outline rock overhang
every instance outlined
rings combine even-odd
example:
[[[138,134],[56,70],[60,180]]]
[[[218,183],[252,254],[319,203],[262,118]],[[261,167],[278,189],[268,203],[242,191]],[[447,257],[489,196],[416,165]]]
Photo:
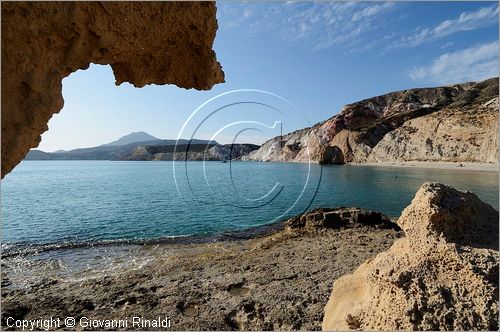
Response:
[[[115,77],[115,84],[119,85],[125,81],[139,88],[149,84],[172,84],[188,89],[209,90],[215,84],[224,82],[224,74],[212,48],[217,28],[215,2],[2,2],[2,104],[2,178],[19,163],[30,149],[38,145],[51,117],[62,109],[64,102],[62,95],[62,79],[77,70],[88,68],[91,63],[111,66]]]

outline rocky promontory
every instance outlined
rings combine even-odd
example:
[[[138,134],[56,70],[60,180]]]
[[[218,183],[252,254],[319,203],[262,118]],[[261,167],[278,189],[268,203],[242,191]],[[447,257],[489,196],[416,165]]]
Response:
[[[260,147],[258,145],[250,144],[220,144],[214,141],[195,139],[188,140],[182,139],[177,140],[161,139],[154,139],[154,140],[139,142],[134,142],[121,145],[119,140],[111,143],[89,148],[81,148],[68,151],[53,152],[51,153],[38,150],[31,150],[26,156],[25,160],[110,160],[117,161],[121,160],[132,161],[176,161],[180,160],[197,161],[208,161],[237,160]]]
[[[331,164],[415,161],[433,161],[498,163],[498,143],[499,139],[498,116],[499,99],[498,78],[493,78],[479,83],[468,83],[432,88],[413,89],[390,93],[361,101],[345,106],[340,113],[321,123],[284,135],[283,139],[276,137],[264,143],[261,148],[245,157],[246,160],[267,161],[294,161],[298,162],[313,161]]]

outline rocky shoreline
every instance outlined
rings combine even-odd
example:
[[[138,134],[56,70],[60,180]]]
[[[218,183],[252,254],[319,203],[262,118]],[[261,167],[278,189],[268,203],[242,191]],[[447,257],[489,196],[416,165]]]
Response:
[[[405,209],[397,224],[381,213],[354,208],[315,209],[267,229],[267,233],[254,233],[254,238],[223,237],[231,241],[149,244],[141,248],[141,254],[153,258],[135,269],[113,269],[102,275],[89,270],[84,278],[53,278],[28,289],[2,288],[2,328],[8,330],[6,318],[23,319],[38,319],[42,317],[65,317],[121,320],[139,316],[146,319],[169,318],[172,330],[259,330],[386,329],[399,328],[424,329],[498,329],[498,305],[494,298],[498,292],[498,235],[498,211],[481,201],[473,194],[438,184],[424,184],[410,206]],[[151,330],[151,327],[133,329]]]
[[[38,245],[29,245],[14,247],[8,247],[2,248],[1,258],[6,259],[14,257],[70,249],[101,248],[111,248],[119,246],[139,246],[197,244],[211,243],[229,241],[254,239],[260,237],[267,236],[285,229],[285,221],[278,221],[273,223],[253,227],[241,230],[237,230],[205,235],[173,236],[148,239],[130,239],[110,240],[94,242],[77,242],[55,243],[49,243]]]
[[[72,280],[50,280],[28,290],[4,288],[2,294],[2,327],[6,329],[6,317],[30,319],[42,317],[83,316],[99,319],[118,319],[135,315],[153,318],[159,316],[170,316],[173,330],[201,330],[264,329],[286,330],[295,329],[320,330],[323,313],[331,288],[332,279],[351,272],[366,259],[387,248],[402,234],[395,224],[381,214],[366,210],[341,208],[337,209],[317,209],[278,225],[267,235],[253,233],[256,238],[242,239],[235,236],[227,237],[230,241],[149,245],[142,250],[153,252],[155,259],[139,269],[132,271],[117,271],[105,276],[76,281]]]

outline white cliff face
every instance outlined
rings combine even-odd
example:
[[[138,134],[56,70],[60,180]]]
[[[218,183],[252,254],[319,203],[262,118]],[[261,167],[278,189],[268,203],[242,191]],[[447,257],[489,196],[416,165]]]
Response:
[[[320,143],[315,143],[318,139],[313,128],[309,127],[293,132],[283,136],[283,142],[279,136],[265,142],[259,149],[244,157],[243,160],[270,161],[291,161],[304,162],[308,161],[309,156],[316,157],[307,149],[311,150]]]
[[[476,108],[464,109],[448,109],[411,120],[406,122],[400,127],[388,133],[372,150],[365,161],[369,162],[406,161],[440,161],[496,163],[498,159],[498,110],[481,106]]]
[[[345,106],[339,114],[321,123],[283,136],[283,141],[276,137],[264,143],[260,149],[244,157],[245,160],[306,162],[311,161],[327,163],[356,163],[398,161],[428,161],[477,162],[498,163],[498,79],[491,79],[478,83],[467,83],[444,87],[410,90],[395,92],[365,100]]]

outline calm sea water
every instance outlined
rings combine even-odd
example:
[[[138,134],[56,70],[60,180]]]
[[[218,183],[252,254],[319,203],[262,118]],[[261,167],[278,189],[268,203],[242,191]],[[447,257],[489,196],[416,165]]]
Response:
[[[480,198],[498,209],[499,192],[497,172],[480,172],[358,166],[328,166],[288,163],[235,162],[231,163],[211,162],[128,162],[96,161],[24,161],[2,180],[2,243],[4,247],[70,242],[74,243],[122,240],[142,240],[191,235],[206,235],[226,231],[239,230],[277,221],[315,207],[354,206],[376,210],[396,218],[409,203],[423,181],[437,181],[475,192]]]

